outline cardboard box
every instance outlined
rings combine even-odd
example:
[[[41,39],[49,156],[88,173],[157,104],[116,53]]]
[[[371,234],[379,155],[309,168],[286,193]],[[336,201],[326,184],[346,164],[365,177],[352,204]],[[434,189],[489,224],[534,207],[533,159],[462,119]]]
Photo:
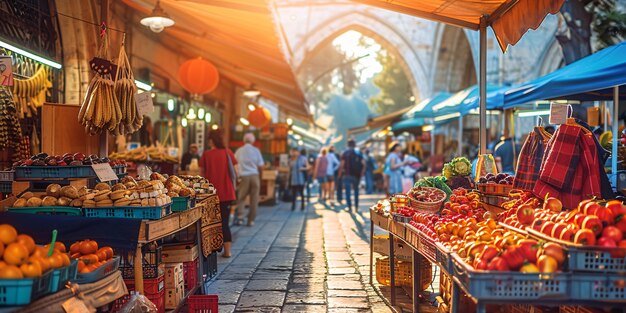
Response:
[[[179,245],[163,246],[162,251],[162,261],[168,263],[189,262],[195,260],[198,256],[198,248],[196,244],[190,245],[189,243],[185,245]]]
[[[374,252],[387,256],[389,255],[389,238],[386,234],[382,236],[373,236],[373,248]],[[394,251],[397,258],[405,260],[412,260],[412,250],[409,246],[398,240],[395,240],[395,244]]]
[[[174,288],[182,282],[184,283],[183,267],[183,263],[165,263],[165,288]]]
[[[165,291],[165,309],[176,309],[182,300],[184,296],[184,285],[181,281],[181,283],[176,285],[175,288],[166,288]]]

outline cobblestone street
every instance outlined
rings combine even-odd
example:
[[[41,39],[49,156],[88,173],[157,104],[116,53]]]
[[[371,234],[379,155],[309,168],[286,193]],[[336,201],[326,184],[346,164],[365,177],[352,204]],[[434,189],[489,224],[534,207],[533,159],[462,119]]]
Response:
[[[392,312],[379,294],[369,283],[369,206],[381,196],[364,196],[359,212],[351,214],[343,209],[312,202],[306,211],[291,211],[289,205],[281,204],[276,206],[259,208],[256,225],[252,227],[240,226],[233,227],[234,241],[232,258],[218,258],[218,275],[210,282],[208,293],[220,294],[220,312]]]

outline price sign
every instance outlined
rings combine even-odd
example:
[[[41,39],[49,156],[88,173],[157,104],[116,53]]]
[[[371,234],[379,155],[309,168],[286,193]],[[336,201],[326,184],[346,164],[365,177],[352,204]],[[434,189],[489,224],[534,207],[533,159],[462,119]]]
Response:
[[[137,114],[140,116],[143,116],[154,111],[154,107],[151,94],[150,92],[144,92],[136,95],[135,98],[137,110]]]
[[[91,165],[92,168],[101,182],[115,181],[118,180],[118,176],[115,173],[109,163],[102,163],[100,164],[95,164]]]
[[[551,103],[550,110],[549,123],[552,124],[566,124],[568,113],[567,115],[568,106],[567,104],[555,103]]]

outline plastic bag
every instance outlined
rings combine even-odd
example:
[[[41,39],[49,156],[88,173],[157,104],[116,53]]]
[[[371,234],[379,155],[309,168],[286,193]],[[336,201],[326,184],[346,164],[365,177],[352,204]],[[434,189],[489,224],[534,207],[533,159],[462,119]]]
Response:
[[[498,174],[496,165],[495,160],[491,154],[484,154],[478,156],[478,161],[476,167],[475,182],[478,182],[480,178],[484,176],[489,173],[493,173],[494,175]]]
[[[157,313],[158,311],[156,305],[149,300],[146,296],[139,294],[135,292],[131,292],[131,297],[129,301],[122,308],[119,312],[124,313]]]

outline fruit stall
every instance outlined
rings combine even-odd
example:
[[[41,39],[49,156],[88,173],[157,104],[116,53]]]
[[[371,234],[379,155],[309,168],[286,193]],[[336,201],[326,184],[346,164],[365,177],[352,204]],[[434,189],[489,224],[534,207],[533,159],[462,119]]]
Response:
[[[516,312],[600,312],[623,309],[626,298],[626,207],[621,199],[582,198],[573,205],[549,194],[539,197],[533,192],[514,188],[517,177],[493,173],[478,176],[468,188],[456,186],[450,187],[450,183],[468,175],[464,167],[455,169],[454,164],[449,164],[448,177],[428,177],[421,180],[406,194],[397,194],[380,201],[370,209],[372,242],[370,258],[370,273],[381,285],[412,288],[412,312],[420,312],[419,304],[424,278],[429,272],[423,269],[435,265],[441,270],[440,293],[437,298],[438,312],[495,312],[505,310]],[[389,240],[380,244],[380,236],[374,236],[376,228],[387,231]],[[398,305],[398,288],[391,288],[390,305]],[[387,256],[374,260],[374,252]]]
[[[201,290],[203,283],[216,274],[217,260],[210,241],[218,239],[221,234],[214,226],[220,225],[219,202],[213,185],[204,178],[196,176],[170,176],[152,173],[145,179],[136,179],[127,175],[125,161],[78,154],[69,154],[59,157],[40,154],[29,159],[19,161],[11,172],[13,196],[0,202],[0,311],[13,311],[38,312],[45,306],[47,311],[63,311],[63,307],[80,302],[88,308],[100,308],[115,312],[127,305],[140,303],[151,306],[159,312],[179,309],[190,296]],[[144,295],[147,300],[141,301],[129,291]],[[61,161],[68,164],[58,166]]]

